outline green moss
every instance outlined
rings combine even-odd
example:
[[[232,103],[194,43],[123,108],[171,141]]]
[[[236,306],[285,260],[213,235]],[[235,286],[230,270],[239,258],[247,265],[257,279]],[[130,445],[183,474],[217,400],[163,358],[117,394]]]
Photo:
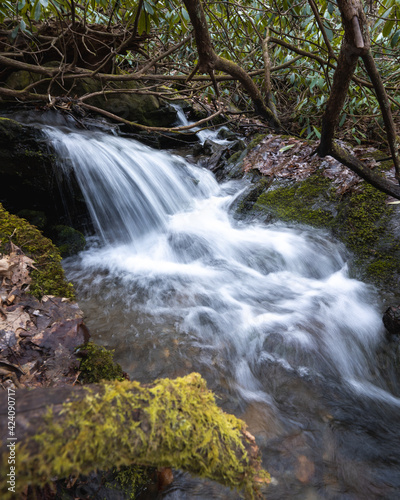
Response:
[[[108,350],[102,346],[98,346],[92,342],[89,342],[80,346],[76,350],[77,354],[81,359],[79,370],[81,371],[79,378],[83,383],[96,383],[105,380],[124,380],[123,373],[121,366],[113,361],[114,351]]]
[[[243,157],[245,156],[245,153],[242,151],[237,151],[230,156],[228,160],[228,164],[233,164],[237,162]]]
[[[44,484],[50,476],[62,478],[81,473],[86,474],[97,468],[104,470],[114,467],[120,468],[133,463],[150,466],[180,468],[201,477],[212,479],[232,488],[243,489],[248,498],[254,498],[258,491],[258,478],[265,482],[269,481],[268,473],[259,469],[260,461],[250,463],[248,452],[242,440],[246,424],[234,416],[224,413],[215,403],[215,398],[199,374],[194,373],[183,378],[157,380],[152,387],[143,387],[137,382],[113,382],[94,388],[81,388],[80,399],[66,402],[55,418],[50,410],[43,422],[43,428],[37,430],[35,435],[25,448],[19,445],[16,450],[18,478],[17,487],[21,492],[26,484]],[[2,478],[2,499],[9,498],[5,474]],[[7,460],[7,453],[3,453],[2,461]]]
[[[75,229],[69,226],[61,225],[56,226],[52,227],[52,239],[59,249],[61,256],[65,257],[74,255],[83,250],[86,244],[85,238],[83,234]]]
[[[248,152],[249,151],[254,148],[261,143],[263,139],[268,135],[266,134],[262,134],[262,133],[256,135],[249,144],[247,148]]]
[[[379,239],[385,232],[393,209],[386,206],[385,202],[387,195],[377,190],[368,184],[364,184],[362,192],[351,195],[348,205],[345,208],[345,217],[344,221],[345,227],[345,240],[350,249],[360,254],[372,254]]]
[[[131,466],[124,466],[118,469],[117,468],[113,468],[108,475],[107,479],[106,486],[113,489],[116,488],[123,492],[125,497],[134,500],[141,491],[148,485],[154,482],[154,477],[156,469],[152,467],[145,467],[133,465]]]
[[[341,225],[341,235],[344,242],[356,255],[358,264],[364,264],[365,268],[364,277],[380,285],[397,286],[397,274],[400,270],[399,247],[392,233],[387,229],[393,213],[393,208],[386,205],[387,195],[364,183],[362,192],[351,195],[336,223]]]
[[[379,171],[382,172],[391,170],[394,166],[393,161],[390,159],[384,159],[388,157],[382,152],[377,150],[375,151],[370,151],[369,154],[371,157],[375,159],[378,163],[374,168],[375,171]]]
[[[80,373],[79,380],[84,383],[97,383],[103,380],[111,381],[116,380],[120,381],[124,380],[123,373],[121,366],[113,361],[113,356],[114,352],[97,345],[92,342],[89,342],[76,349],[77,355],[82,358],[79,369]],[[132,465],[119,468],[114,467],[107,475],[106,486],[112,489],[116,488],[120,490],[130,499],[134,499],[143,487],[153,481],[154,468]]]
[[[377,281],[387,281],[399,268],[399,263],[397,259],[393,256],[387,255],[377,259],[372,262],[368,265],[366,270],[368,275],[373,278]]]
[[[334,218],[332,213],[323,207],[324,203],[331,195],[331,185],[329,180],[322,177],[321,175],[315,174],[304,180],[296,183],[291,186],[286,186],[267,191],[260,195],[255,203],[254,208],[271,212],[283,221],[293,221],[318,226],[329,227],[333,224]]]
[[[5,253],[10,237],[14,244],[21,248],[23,252],[34,260],[34,264],[36,269],[31,272],[32,281],[30,285],[29,292],[36,297],[40,298],[44,295],[54,295],[69,298],[74,298],[74,292],[72,284],[68,283],[65,277],[61,264],[61,257],[59,251],[49,239],[44,237],[40,231],[25,220],[9,213],[0,205],[0,251]]]

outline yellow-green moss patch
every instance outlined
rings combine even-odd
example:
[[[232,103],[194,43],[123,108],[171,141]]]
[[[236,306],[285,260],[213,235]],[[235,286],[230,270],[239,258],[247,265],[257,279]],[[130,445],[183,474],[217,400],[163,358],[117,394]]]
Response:
[[[40,298],[44,295],[54,295],[69,298],[74,298],[74,292],[72,284],[68,283],[65,277],[61,264],[61,256],[56,246],[37,229],[24,219],[11,214],[5,210],[0,203],[0,252],[5,252],[11,236],[14,244],[21,248],[23,252],[34,260],[36,269],[31,272],[32,281],[29,292],[36,297]]]
[[[332,214],[324,205],[324,201],[329,198],[331,187],[330,181],[320,175],[316,174],[309,177],[303,181],[291,185],[268,190],[259,196],[254,206],[257,209],[267,209],[280,219],[284,221],[293,221],[316,226],[329,227],[333,224],[334,218]]]
[[[243,443],[245,423],[234,416],[224,413],[215,403],[215,398],[199,374],[193,373],[183,378],[157,380],[152,387],[143,387],[137,382],[114,382],[99,386],[81,388],[83,395],[80,399],[64,403],[61,413],[54,414],[49,409],[43,423],[43,428],[37,430],[36,435],[16,450],[18,477],[17,486],[21,492],[26,484],[43,484],[54,476],[61,478],[82,473],[86,474],[97,468],[104,470],[114,467],[124,467],[133,463],[150,466],[180,468],[201,477],[212,479],[232,488],[243,489],[247,497],[254,498],[258,490],[258,478],[268,483],[269,475],[258,467],[260,462],[253,458],[251,463],[246,447]],[[8,499],[4,475],[2,481],[3,498]]]

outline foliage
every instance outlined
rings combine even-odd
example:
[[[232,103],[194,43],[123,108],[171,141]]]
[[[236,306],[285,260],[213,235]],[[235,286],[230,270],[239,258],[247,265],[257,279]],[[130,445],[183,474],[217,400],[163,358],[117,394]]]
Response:
[[[239,2],[216,0],[203,0],[215,51],[222,57],[239,63],[262,87],[264,76],[262,42],[268,34],[273,87],[276,103],[281,116],[303,137],[316,138],[320,136],[319,123],[329,91],[343,32],[337,5],[329,0],[276,0],[267,3],[262,0],[246,0]],[[20,48],[22,39],[27,43],[26,50],[37,51],[43,23],[55,20],[75,37],[72,42],[79,52],[77,38],[84,28],[94,34],[100,25],[112,34],[122,33],[122,39],[113,43],[114,71],[134,73],[188,36],[187,42],[180,46],[178,53],[174,52],[156,62],[156,72],[164,77],[188,76],[197,62],[197,53],[192,36],[188,13],[179,0],[85,0],[79,3],[73,0],[19,0],[19,2],[3,1],[0,5],[0,21],[8,28],[9,42],[3,47],[8,51],[14,46]],[[372,52],[387,89],[393,91],[397,88],[400,71],[400,8],[396,0],[382,0],[378,2],[366,2],[366,12],[370,25]],[[359,66],[348,97],[347,106],[340,119],[341,134],[345,138],[361,142],[384,137],[382,122],[379,118],[379,107],[363,67]],[[245,110],[251,109],[251,102],[235,83],[228,79],[220,82],[220,99],[232,99],[236,105]],[[193,79],[192,87],[186,87],[184,93],[210,99],[216,98],[215,91],[210,81]],[[127,40],[135,35],[144,36],[140,49],[127,47]],[[397,110],[400,105],[400,97],[393,95],[390,100]],[[172,82],[170,86],[172,93],[164,92],[165,96],[172,99],[177,84]],[[91,39],[89,35],[85,43],[90,53]],[[184,80],[179,80],[179,91],[183,91]],[[318,11],[318,18],[313,11],[313,4]],[[99,63],[100,67],[105,64],[103,58]]]

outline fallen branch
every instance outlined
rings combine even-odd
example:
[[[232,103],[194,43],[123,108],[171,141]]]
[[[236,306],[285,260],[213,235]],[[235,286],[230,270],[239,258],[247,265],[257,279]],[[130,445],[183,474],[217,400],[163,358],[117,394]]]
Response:
[[[123,123],[132,127],[147,131],[162,132],[171,132],[178,133],[193,129],[202,125],[215,118],[220,115],[223,111],[223,109],[218,110],[217,112],[211,115],[192,124],[184,126],[167,128],[165,127],[157,127],[147,126],[134,122],[127,120],[112,113],[101,109],[91,105],[85,103],[79,100],[77,104],[84,108],[112,119],[118,122]]]
[[[0,397],[0,427],[3,438],[1,451],[2,471],[9,471],[11,466],[15,466],[17,479],[13,485],[15,493],[21,493],[27,484],[43,486],[52,478],[65,478],[71,475],[86,474],[96,469],[102,470],[134,464],[161,467],[175,467],[219,482],[232,488],[244,491],[247,499],[257,496],[260,483],[269,483],[269,475],[261,469],[260,455],[253,436],[246,431],[245,423],[233,416],[225,413],[216,406],[214,397],[199,374],[193,373],[183,378],[158,380],[151,386],[143,386],[136,382],[119,382],[83,387],[71,386],[12,391],[12,398],[16,401],[15,440],[6,440],[5,436],[10,436],[7,426],[7,397],[10,393],[3,392]],[[7,474],[3,473],[1,479],[1,499],[11,498]],[[8,462],[11,455],[14,465]]]

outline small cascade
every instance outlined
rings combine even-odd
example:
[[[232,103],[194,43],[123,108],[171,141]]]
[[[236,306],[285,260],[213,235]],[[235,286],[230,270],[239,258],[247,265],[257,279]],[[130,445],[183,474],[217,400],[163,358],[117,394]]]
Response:
[[[167,162],[165,154],[150,149],[135,141],[127,141],[121,138],[97,132],[67,132],[62,134],[55,128],[46,127],[45,131],[62,160],[61,164],[68,176],[68,169],[73,168],[85,198],[94,224],[102,241],[111,243],[120,242],[139,242],[142,237],[164,227],[169,215],[183,210],[189,206],[194,196],[208,195],[216,190],[215,181],[205,172],[190,166],[179,157],[169,157]]]

